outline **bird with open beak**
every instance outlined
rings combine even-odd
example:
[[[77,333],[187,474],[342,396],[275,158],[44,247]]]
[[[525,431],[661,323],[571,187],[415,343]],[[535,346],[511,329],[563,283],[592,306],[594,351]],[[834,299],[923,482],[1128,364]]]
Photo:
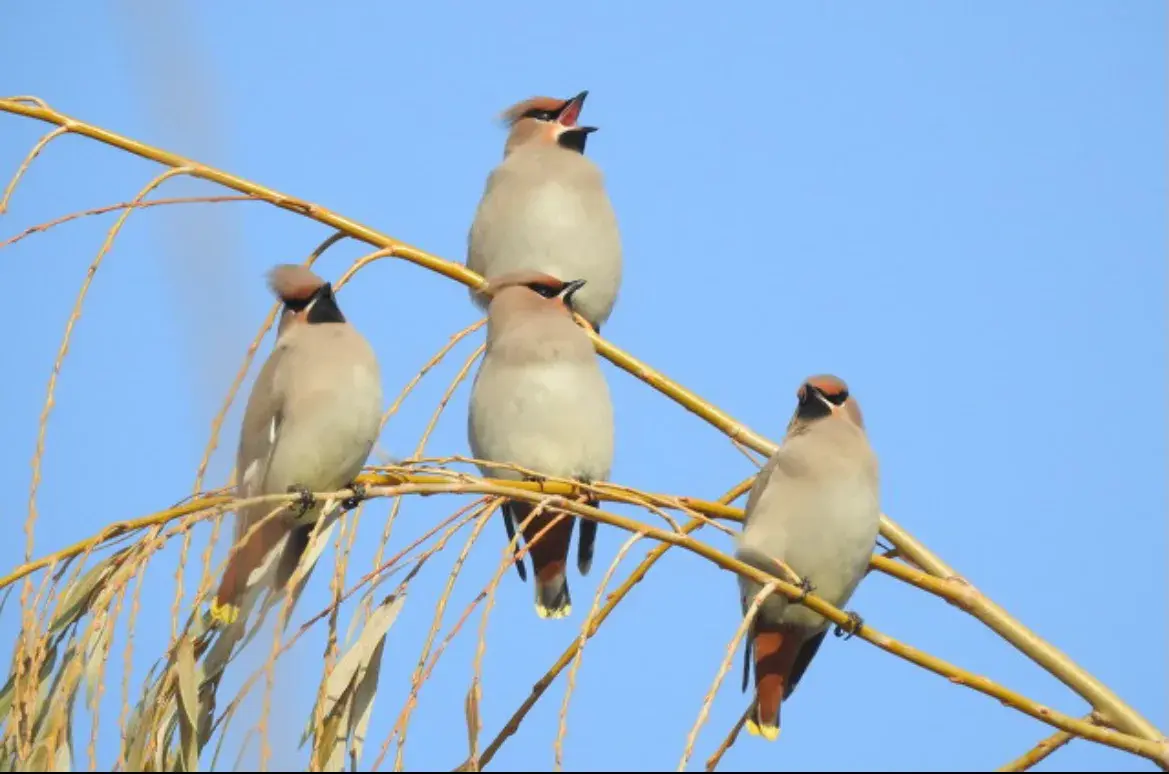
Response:
[[[522,480],[521,472],[490,463],[511,463],[539,474],[589,483],[609,477],[614,450],[614,423],[609,391],[592,343],[584,329],[574,323],[570,313],[587,283],[582,279],[566,281],[535,271],[518,271],[489,280],[488,330],[486,351],[473,383],[468,424],[470,447],[485,477]],[[511,500],[502,507],[509,542],[515,538],[515,526],[519,524],[530,553],[535,580],[535,607],[540,618],[563,618],[572,612],[566,569],[575,516],[550,508],[533,516],[533,504]],[[594,553],[597,523],[582,518],[576,563],[582,575],[589,571]],[[527,578],[522,559],[515,564],[522,580]]]
[[[859,406],[841,379],[825,374],[807,379],[797,392],[798,404],[780,447],[761,470],[750,493],[736,555],[742,561],[782,579],[787,579],[776,559],[784,563],[802,579],[805,593],[813,592],[838,608],[846,604],[866,572],[878,533],[880,513],[877,460],[866,435]],[[775,592],[762,603],[746,646],[743,687],[746,691],[753,652],[755,669],[756,705],[747,723],[748,732],[774,741],[780,733],[780,704],[790,696],[828,633],[827,619]],[[740,600],[744,614],[761,588],[758,583],[740,577]],[[852,614],[854,633],[861,619]]]
[[[352,487],[378,436],[382,409],[382,392],[378,362],[367,340],[345,319],[330,284],[301,265],[280,265],[269,273],[270,288],[283,303],[275,347],[258,374],[247,403],[237,452],[238,497],[244,498],[295,491],[301,494],[300,504],[266,521],[274,506],[260,503],[238,510],[234,531],[235,553],[230,557],[211,608],[213,618],[224,625],[235,622],[241,600],[257,568],[272,567],[271,586],[274,592],[285,588],[306,548],[322,504],[315,503],[310,493]],[[281,552],[272,564],[264,561],[273,551]],[[241,544],[252,526],[262,524]]]
[[[598,166],[584,155],[586,140],[596,127],[577,125],[587,90],[568,100],[537,96],[510,107],[503,115],[510,127],[502,161],[490,174],[468,236],[467,267],[488,279],[521,270],[536,271],[556,277],[577,277],[588,283],[575,294],[575,309],[598,332],[615,305],[622,277],[622,251],[616,216],[605,189],[603,176]],[[481,308],[486,308],[486,297],[472,289],[471,296]]]

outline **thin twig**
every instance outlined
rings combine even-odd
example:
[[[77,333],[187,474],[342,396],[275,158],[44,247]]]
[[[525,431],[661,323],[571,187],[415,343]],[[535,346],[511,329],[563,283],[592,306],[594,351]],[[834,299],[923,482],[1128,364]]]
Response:
[[[474,770],[489,763],[503,743],[516,732],[526,716],[558,676],[574,657],[580,646],[580,640],[574,640],[546,673],[534,686],[529,696],[515,712],[476,761]],[[593,636],[612,611],[645,576],[656,563],[672,546],[667,543],[660,543],[648,552],[644,559],[610,597],[589,626],[589,637]],[[737,485],[720,499],[720,503],[731,503],[751,487],[752,477]],[[694,519],[682,527],[683,534],[690,534],[706,524],[702,519]]]
[[[431,627],[426,636],[410,685],[410,698],[399,722],[400,731],[395,758],[395,771],[401,771],[409,723],[415,704],[413,700],[420,690],[423,673],[435,639],[441,626],[445,611],[456,582],[467,557],[500,501],[498,499],[486,503],[477,515],[475,525],[460,554],[456,559],[450,572],[444,589],[436,605]]]
[[[735,743],[754,707],[753,701],[747,707],[728,733],[726,737],[714,754],[709,757],[705,763],[705,770],[709,772],[715,771],[722,758],[725,754]]]
[[[563,744],[568,728],[568,711],[570,700],[575,688],[577,675],[583,659],[583,650],[588,638],[588,632],[598,613],[602,599],[615,571],[629,550],[644,537],[644,533],[636,533],[626,540],[615,556],[597,588],[590,611],[582,626],[573,662],[569,672],[566,688],[559,715],[558,731],[554,744],[554,764],[557,771],[563,770]]]
[[[715,678],[705,697],[698,717],[687,738],[687,743],[676,771],[684,771],[693,751],[699,731],[707,719],[713,700],[729,669],[739,646],[753,622],[763,602],[776,590],[778,581],[765,584],[755,596],[728,646]]]
[[[71,131],[173,167],[192,166],[194,175],[265,199],[278,206],[330,225],[377,247],[393,247],[396,255],[472,287],[481,287],[483,279],[460,265],[437,258],[317,206],[256,185],[245,180],[120,136],[56,112],[42,102],[30,104],[28,99],[0,100],[0,109],[66,127]],[[1094,705],[1108,723],[1159,744],[1164,737],[1159,731],[1105,686],[1048,643],[1044,642],[988,599],[976,593],[970,610],[978,618]],[[593,335],[599,353],[739,441],[768,455],[775,445],[748,430],[721,411],[637,360]],[[953,570],[890,519],[884,517],[881,530],[909,561],[938,577],[960,581]],[[1154,759],[1161,765],[1169,765],[1169,758],[1162,749]]]
[[[42,137],[31,149],[6,188],[0,200],[0,215],[4,214],[8,208],[10,200],[16,188],[33,161],[53,139],[69,132],[67,126],[58,126]]]
[[[41,233],[68,222],[82,218],[104,214],[121,209],[145,209],[158,206],[181,204],[237,202],[246,201],[264,201],[252,195],[220,195],[218,196],[200,196],[161,198],[148,201],[124,202],[75,212],[27,228],[14,236],[0,242],[0,250],[8,247],[36,233]]]
[[[1059,730],[1042,740],[1033,748],[1018,758],[998,769],[999,772],[1022,772],[1027,771],[1070,742],[1076,736],[1064,730]],[[1084,719],[1091,723],[1094,716],[1090,714]]]

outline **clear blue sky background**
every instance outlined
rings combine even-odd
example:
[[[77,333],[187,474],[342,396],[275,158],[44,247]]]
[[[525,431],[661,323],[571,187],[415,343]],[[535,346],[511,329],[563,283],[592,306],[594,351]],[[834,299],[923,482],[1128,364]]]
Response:
[[[726,3],[467,4],[439,1],[339,7],[252,4],[8,3],[0,13],[0,93],[37,95],[73,115],[311,200],[450,259],[463,260],[467,227],[505,136],[493,116],[521,97],[591,90],[584,121],[601,128],[588,152],[604,169],[622,229],[628,273],[606,335],[772,439],[781,436],[802,377],[827,370],[847,378],[863,406],[882,464],[883,508],[988,593],[1166,729],[1165,310],[1165,10],[1162,2]],[[96,278],[60,381],[47,443],[35,554],[59,548],[111,522],[164,508],[189,492],[211,419],[270,300],[261,277],[273,263],[302,260],[328,230],[258,203],[153,209],[133,216]],[[829,640],[789,705],[778,744],[743,737],[725,759],[726,769],[990,769],[1024,752],[1051,729],[863,643]],[[671,552],[588,647],[571,711],[565,766],[572,769],[673,768],[739,617],[734,579],[692,556]],[[47,380],[74,296],[113,216],[68,224],[2,252],[10,332],[0,390],[0,506],[8,530],[0,566],[21,561],[31,457]],[[619,426],[614,480],[652,490],[715,497],[750,472],[750,465],[720,434],[607,363]],[[380,262],[341,294],[344,309],[378,349],[389,400],[450,334],[477,318],[463,288],[407,263]],[[852,603],[875,627],[1076,716],[1087,705],[970,618],[883,576],[871,576]],[[529,587],[505,576],[491,625],[483,696],[486,742],[573,637],[622,534],[602,528],[593,576],[571,578],[577,609],[565,623],[537,620]],[[67,212],[130,199],[158,168],[78,137],[55,142],[35,164],[0,224],[0,238]],[[474,630],[451,646],[421,696],[405,759],[412,769],[453,766],[464,756],[463,702],[474,653]],[[420,577],[389,640],[366,766],[392,723],[458,542]],[[273,766],[304,765],[294,746],[320,671],[323,636],[306,638],[280,667]],[[135,687],[168,636],[174,550],[149,570],[135,644]],[[548,769],[564,683],[559,681],[496,760],[496,768]],[[381,438],[389,453],[406,455],[471,342],[430,378]],[[497,563],[504,532],[494,521],[468,560],[445,622],[449,628]],[[694,754],[699,768],[744,707],[736,658]],[[1143,761],[1078,741],[1042,768],[1148,770]],[[0,170],[9,175],[46,126],[0,115]],[[392,541],[398,548],[455,506],[454,498],[408,501]],[[457,393],[429,448],[435,454],[465,453],[466,386]],[[122,658],[118,639],[102,710],[101,765],[113,755]],[[367,570],[388,503],[369,508],[350,579]],[[230,416],[209,481],[223,484],[233,456],[243,399]],[[346,243],[318,264],[333,279],[365,249]],[[329,573],[318,571],[298,615],[323,607]],[[6,654],[18,619],[11,605],[0,620]],[[180,180],[158,195],[211,191]],[[78,725],[80,758],[89,723]]]

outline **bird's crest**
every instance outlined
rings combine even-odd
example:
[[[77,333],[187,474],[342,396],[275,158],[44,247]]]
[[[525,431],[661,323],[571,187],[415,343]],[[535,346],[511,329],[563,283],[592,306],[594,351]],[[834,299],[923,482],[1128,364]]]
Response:
[[[272,292],[284,302],[308,301],[326,282],[304,265],[284,264],[276,267],[269,272],[268,281]]]

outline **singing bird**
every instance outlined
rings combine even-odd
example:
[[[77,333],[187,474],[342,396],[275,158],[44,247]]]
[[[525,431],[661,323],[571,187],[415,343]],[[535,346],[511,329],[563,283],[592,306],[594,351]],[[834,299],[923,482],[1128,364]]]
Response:
[[[488,463],[510,463],[544,475],[591,482],[609,477],[614,449],[614,423],[609,391],[593,346],[585,330],[574,323],[570,313],[587,282],[582,279],[564,281],[543,273],[520,270],[489,281],[488,331],[486,351],[472,388],[468,428],[471,449],[486,476],[514,480],[524,478],[520,472]],[[540,618],[563,618],[571,613],[571,600],[565,570],[576,517],[567,513],[530,548],[535,581],[535,607]],[[597,523],[582,519],[576,561],[582,576],[592,565]],[[508,501],[502,511],[509,541],[514,539],[516,524],[523,525],[535,509],[531,503]],[[527,545],[563,512],[549,509],[533,517],[522,531]],[[527,580],[522,560],[515,563],[521,579]]]
[[[589,283],[575,294],[574,308],[598,333],[614,308],[622,276],[622,252],[616,216],[605,189],[602,171],[584,155],[586,140],[596,128],[576,124],[588,92],[584,91],[568,100],[537,96],[514,105],[503,114],[510,127],[502,161],[490,174],[468,236],[467,267],[488,279],[520,270],[538,271],[556,277],[578,277]],[[484,297],[472,289],[472,299],[482,308],[487,305]]]
[[[798,404],[781,445],[761,471],[749,495],[736,554],[742,561],[784,579],[776,560],[780,560],[803,579],[803,588],[837,607],[845,605],[864,576],[876,541],[880,515],[877,459],[867,439],[860,408],[843,381],[831,374],[808,378],[798,390]],[[747,687],[753,649],[757,706],[747,724],[749,732],[773,741],[780,733],[780,704],[790,696],[828,633],[828,622],[821,616],[775,592],[760,607],[745,653],[743,689]],[[740,576],[741,603],[744,615],[762,586]]]
[[[268,274],[270,288],[283,303],[275,347],[257,377],[247,403],[237,452],[238,496],[247,497],[295,491],[302,494],[299,508],[266,520],[243,545],[239,544],[254,524],[262,521],[274,509],[269,503],[245,507],[237,513],[233,538],[239,549],[230,559],[212,605],[212,617],[224,624],[234,623],[250,576],[274,549],[281,549],[272,580],[272,590],[284,589],[306,547],[322,504],[312,502],[312,491],[329,491],[352,486],[378,436],[382,406],[382,390],[378,363],[368,341],[345,319],[330,284],[302,265],[279,265]]]

